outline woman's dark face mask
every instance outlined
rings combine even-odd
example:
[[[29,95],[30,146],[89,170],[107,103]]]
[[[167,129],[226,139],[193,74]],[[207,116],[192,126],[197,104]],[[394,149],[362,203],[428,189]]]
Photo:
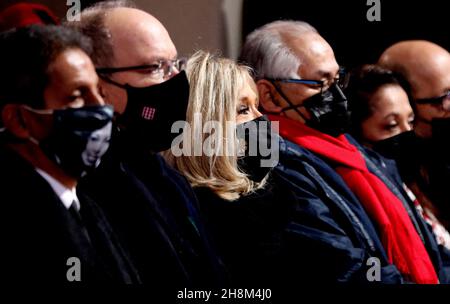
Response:
[[[416,158],[421,157],[431,157],[435,158],[441,155],[445,156],[449,159],[450,145],[450,119],[434,119],[431,124],[432,128],[432,137],[429,139],[424,139],[417,137],[413,131],[404,132],[397,135],[374,143],[373,148],[387,158],[395,159],[399,159],[403,157],[409,158],[414,157]]]
[[[283,109],[283,112],[288,110],[293,109],[306,121],[306,125],[323,133],[325,133],[335,137],[347,132],[350,122],[350,117],[347,105],[347,99],[337,84],[332,84],[328,90],[322,92],[312,96],[307,99],[300,105],[294,105],[281,90],[281,89],[276,86],[275,87],[280,94],[290,105],[290,106]],[[306,119],[297,108],[302,107],[307,109],[311,115],[311,119]]]
[[[373,149],[384,156],[396,161],[400,172],[406,182],[413,178],[418,174],[420,165],[425,164],[432,165],[434,168],[448,166],[450,163],[450,119],[434,119],[431,124],[432,128],[432,137],[429,139],[424,139],[417,137],[413,131],[404,132],[397,135],[374,143]]]
[[[272,133],[272,127],[271,122],[264,116],[262,116],[253,120],[240,124],[236,126],[237,138],[245,141],[245,151],[243,157],[238,159],[238,164],[243,171],[248,174],[250,179],[256,182],[261,182],[278,163],[279,153],[279,139],[278,134]]]
[[[415,135],[414,131],[407,131],[380,141],[373,143],[373,150],[379,153],[386,158],[395,160],[401,175],[405,181],[413,180],[418,171],[418,167],[420,164],[419,160],[424,157],[424,146],[419,138]]]

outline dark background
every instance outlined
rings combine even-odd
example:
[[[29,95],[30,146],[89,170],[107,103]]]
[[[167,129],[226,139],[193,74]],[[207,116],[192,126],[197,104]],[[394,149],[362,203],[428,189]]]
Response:
[[[397,41],[415,39],[425,39],[438,44],[449,50],[450,46],[449,31],[450,18],[449,13],[449,0],[418,0],[414,1],[398,0],[381,0],[381,22],[369,22],[366,17],[367,12],[370,7],[366,4],[367,0],[334,0],[276,0],[272,1],[262,0],[244,0],[243,23],[243,37],[256,28],[266,23],[280,19],[290,19],[306,21],[315,27],[334,49],[336,57],[339,63],[348,67],[352,67],[359,64],[376,62],[378,58],[385,49]]]
[[[375,62],[384,49],[398,41],[409,39],[424,39],[432,41],[450,50],[450,42],[449,27],[450,19],[448,6],[449,0],[381,0],[381,22],[369,22],[366,17],[368,9],[367,0],[243,0],[243,13],[242,17],[243,29],[243,38],[251,31],[257,27],[274,20],[285,19],[303,20],[311,23],[334,48],[339,63],[351,67],[358,64]],[[135,0],[139,6],[155,14],[168,29],[179,51],[185,56],[192,53],[194,49],[220,49],[224,55],[235,55],[228,52],[223,27],[218,25],[223,21],[221,14],[222,0],[201,0]],[[34,2],[46,4],[60,17],[64,18],[68,7],[65,0],[0,0],[0,9],[17,2]],[[99,1],[93,0],[80,0],[83,8]],[[180,14],[180,4],[182,9]]]

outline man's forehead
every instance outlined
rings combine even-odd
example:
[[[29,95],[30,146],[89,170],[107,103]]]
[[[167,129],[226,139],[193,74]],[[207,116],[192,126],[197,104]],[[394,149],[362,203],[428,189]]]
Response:
[[[55,77],[62,79],[66,79],[70,80],[75,81],[83,80],[85,77],[95,75],[94,68],[92,63],[87,55],[83,51],[76,49],[71,50],[67,50],[58,55],[55,59],[50,65],[48,70],[52,78]]]
[[[333,54],[320,60],[315,59],[311,60],[306,60],[301,63],[298,72],[299,76],[303,78],[317,79],[318,80],[326,79],[330,80],[336,77],[339,71],[339,66]]]
[[[325,53],[333,52],[330,45],[317,33],[313,32],[309,32],[301,35],[285,35],[284,38],[287,46],[292,49],[293,52],[300,55],[315,56],[320,56]]]
[[[135,37],[127,40],[127,42],[123,41],[116,46],[114,46],[115,61],[120,65],[135,65],[148,64],[160,60],[176,59],[177,55],[176,48],[170,39],[155,40],[150,37]]]
[[[156,43],[151,45],[145,44],[134,44],[136,47],[131,48],[128,50],[125,49],[116,56],[116,61],[120,61],[124,64],[131,65],[138,65],[151,64],[156,62],[160,60],[172,60],[177,58],[177,52],[173,44],[168,45],[161,43]]]
[[[172,59],[177,56],[175,47],[167,31],[161,23],[154,17],[142,11],[136,10],[129,11],[133,16],[124,15],[124,11],[120,10],[116,11],[108,17],[110,17],[106,23],[110,31],[116,63],[123,65],[134,65],[145,64],[160,59]]]
[[[409,63],[405,69],[407,74],[406,76],[412,87],[414,98],[427,98],[434,94],[435,96],[441,95],[450,88],[450,54],[448,57],[444,56],[436,56],[427,60],[417,61],[414,63]]]
[[[306,74],[310,77],[314,77],[318,79],[329,78],[334,78],[339,68],[335,58],[334,53],[331,47],[321,36],[316,33],[308,33],[300,37],[292,37],[287,41],[288,45],[300,61],[299,75],[306,79]]]

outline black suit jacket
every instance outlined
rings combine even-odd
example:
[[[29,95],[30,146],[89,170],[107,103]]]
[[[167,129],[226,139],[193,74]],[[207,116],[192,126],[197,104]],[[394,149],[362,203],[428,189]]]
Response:
[[[2,245],[0,263],[3,277],[8,281],[18,281],[42,283],[51,282],[68,283],[67,273],[73,264],[66,265],[69,258],[74,257],[79,258],[81,269],[81,283],[98,282],[108,282],[131,283],[140,281],[138,276],[125,251],[119,243],[102,211],[90,198],[78,191],[77,195],[80,201],[81,221],[67,210],[46,180],[40,176],[30,164],[4,146],[0,146],[0,237]]]
[[[197,200],[193,191],[186,179],[168,165],[160,155],[147,153],[140,153],[126,145],[114,146],[118,141],[114,142],[99,168],[80,183],[80,187],[93,198],[105,211],[112,224],[127,247],[142,279],[143,283],[166,289],[172,289],[193,286],[217,286],[223,282],[223,273],[222,264],[211,247],[198,212]]]

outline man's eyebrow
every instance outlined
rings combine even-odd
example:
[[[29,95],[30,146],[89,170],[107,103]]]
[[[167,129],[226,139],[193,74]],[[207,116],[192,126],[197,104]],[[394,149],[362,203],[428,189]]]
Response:
[[[149,59],[147,58],[143,58],[137,62],[141,62],[135,66],[146,65],[152,65],[157,63],[161,61],[170,60],[175,60],[179,57],[176,54],[173,58],[169,58],[169,59],[162,57],[154,57]]]
[[[330,80],[334,79],[337,75],[338,77],[339,68],[334,74],[329,71],[319,70],[317,74],[323,79],[324,78]]]
[[[153,59],[145,59],[137,61],[138,64],[132,65],[134,66],[138,66],[153,65],[158,63],[161,59],[155,58]]]

